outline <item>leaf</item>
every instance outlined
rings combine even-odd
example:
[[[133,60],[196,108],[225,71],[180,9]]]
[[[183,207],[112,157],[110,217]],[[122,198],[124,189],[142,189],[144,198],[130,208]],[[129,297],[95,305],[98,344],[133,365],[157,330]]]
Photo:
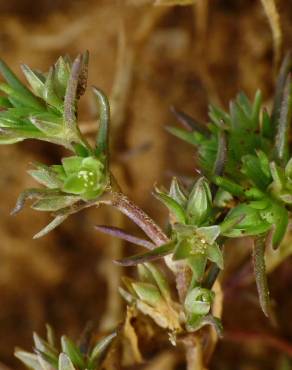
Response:
[[[58,370],[76,370],[73,365],[71,360],[70,359],[65,353],[61,353],[59,357]]]
[[[110,226],[102,225],[95,225],[96,230],[112,236],[117,237],[121,239],[137,245],[139,245],[150,250],[152,250],[156,248],[156,246],[152,243],[151,242],[129,234],[125,231],[119,228]]]
[[[56,191],[54,190],[50,190],[40,189],[30,188],[32,189],[27,189],[20,194],[17,200],[16,204],[14,208],[11,212],[11,215],[15,215],[17,213],[21,211],[25,204],[26,200],[31,199],[37,198],[39,199],[49,194],[56,194]]]
[[[43,78],[40,77],[40,74],[35,73],[34,71],[30,69],[27,65],[23,64],[21,66],[22,71],[31,87],[35,95],[36,95],[42,98],[43,97],[44,81],[44,77],[42,76]]]
[[[61,343],[62,351],[69,357],[72,362],[73,365],[78,368],[81,369],[85,368],[85,363],[82,354],[80,350],[68,337],[62,335],[61,339]]]
[[[270,312],[270,301],[269,292],[266,273],[265,260],[264,253],[265,255],[265,246],[263,238],[257,238],[253,244],[253,261],[255,276],[256,283],[259,296],[260,305],[265,315],[268,317]]]
[[[101,362],[106,354],[107,351],[112,342],[117,336],[117,332],[113,332],[113,333],[107,336],[101,340],[96,344],[91,352],[89,360],[89,366],[88,364],[89,369],[96,369],[97,367]]]
[[[93,93],[97,99],[99,110],[99,127],[96,139],[96,154],[105,154],[108,159],[109,152],[109,138],[110,116],[110,108],[108,100],[106,96],[103,91],[93,86]]]
[[[196,146],[197,142],[197,141],[193,132],[188,132],[182,129],[181,129],[174,127],[166,127],[166,130],[170,133],[178,138],[187,142],[192,145]]]
[[[77,91],[78,81],[80,73],[81,65],[81,57],[79,54],[74,61],[71,70],[69,79],[67,84],[66,91],[64,99],[64,121],[67,128],[74,131],[76,130],[76,111]]]
[[[31,92],[16,76],[7,65],[4,61],[0,59],[0,72],[4,78],[13,89],[14,91],[18,91],[20,96],[21,95],[27,97],[28,100],[33,101],[36,103],[34,104],[39,104],[38,99],[34,97],[34,96]]]
[[[63,57],[60,57],[57,61],[55,65],[55,67],[54,82],[57,94],[58,94],[59,98],[63,99],[65,95],[67,85],[70,75],[70,67],[69,63],[66,62]]]
[[[253,124],[254,127],[258,127],[259,126],[260,118],[260,112],[262,101],[262,95],[260,90],[257,90],[255,96],[254,101],[252,106],[251,117]]]
[[[60,111],[62,112],[63,110],[63,102],[56,93],[55,90],[54,82],[55,78],[54,75],[55,71],[53,67],[51,67],[48,73],[44,86],[43,93],[43,97],[46,102],[56,108]]]
[[[44,107],[40,100],[39,100],[30,93],[24,93],[14,88],[9,85],[3,83],[1,84],[0,85],[0,90],[2,91],[11,97],[17,100],[21,101],[22,104],[29,107],[34,108],[32,109],[42,110],[45,108]]]
[[[244,196],[244,188],[231,180],[228,179],[220,176],[215,176],[213,179],[214,182],[217,186],[221,187],[228,192],[235,196]]]
[[[291,76],[289,75],[286,81],[283,95],[283,99],[281,104],[281,108],[279,120],[277,128],[277,131],[275,143],[275,151],[276,157],[280,164],[285,164],[289,157],[288,139],[292,116],[292,87]]]
[[[180,185],[176,177],[175,176],[172,180],[169,193],[169,196],[174,200],[182,207],[186,206],[187,198],[183,190],[184,189],[181,189]]]
[[[170,287],[166,278],[159,269],[154,266],[153,264],[149,263],[144,263],[145,267],[149,270],[152,275],[154,280],[159,288],[160,291],[162,295],[166,300],[166,301],[170,301],[171,299],[170,291]]]
[[[55,217],[52,222],[51,222],[44,228],[41,231],[34,235],[33,239],[36,239],[40,238],[44,236],[60,225],[61,223],[65,221],[65,219],[69,216],[67,215],[60,215],[56,217]]]
[[[22,350],[18,350],[18,348],[15,352],[15,357],[17,357],[21,362],[29,368],[35,370],[43,370],[38,360],[38,356],[35,354],[30,353]]]
[[[170,242],[154,249],[151,251],[144,253],[139,254],[126,258],[119,260],[115,260],[114,262],[122,266],[133,266],[138,264],[141,263],[152,261],[163,257],[171,253],[172,252],[174,247],[172,242]]]
[[[196,131],[200,133],[205,136],[209,136],[210,133],[207,127],[203,124],[197,121],[193,118],[184,112],[177,109],[173,106],[172,105],[171,110],[171,111],[179,122],[181,123],[183,127],[187,129],[189,131]]]
[[[149,283],[139,282],[134,282],[133,281],[132,286],[139,298],[140,299],[148,304],[153,307],[158,306],[161,301],[161,295],[158,289],[155,285]]]
[[[48,324],[46,324],[47,339],[47,343],[48,342],[50,346],[55,347],[56,342],[55,338],[55,334],[53,328]]]
[[[47,196],[36,202],[31,206],[32,209],[40,211],[51,211],[51,212],[60,210],[60,209],[71,206],[79,200],[79,198],[75,196],[64,196],[58,195],[56,196]]]
[[[156,188],[153,194],[159,200],[168,208],[171,213],[175,218],[177,223],[178,222],[184,224],[186,223],[186,217],[185,212],[182,206],[169,196],[158,189]]]
[[[33,177],[36,181],[50,189],[55,189],[59,187],[61,185],[59,180],[53,175],[48,167],[37,166],[37,169],[33,170],[29,170],[27,171],[29,175]]]

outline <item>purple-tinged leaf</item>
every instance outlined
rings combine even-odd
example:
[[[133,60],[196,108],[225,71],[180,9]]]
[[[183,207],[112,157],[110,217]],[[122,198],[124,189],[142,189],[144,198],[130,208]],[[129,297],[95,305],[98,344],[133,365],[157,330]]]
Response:
[[[95,228],[96,230],[104,233],[124,240],[134,244],[139,245],[146,248],[150,250],[154,250],[155,246],[154,244],[146,240],[134,236],[129,234],[123,230],[119,228],[110,226],[100,225],[96,225]]]

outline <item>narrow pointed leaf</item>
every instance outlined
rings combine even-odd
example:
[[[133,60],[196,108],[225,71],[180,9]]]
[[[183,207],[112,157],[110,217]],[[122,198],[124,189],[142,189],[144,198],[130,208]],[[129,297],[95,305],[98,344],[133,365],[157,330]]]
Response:
[[[203,124],[197,121],[193,118],[184,112],[177,109],[173,106],[172,105],[171,110],[171,111],[177,119],[183,126],[185,128],[189,131],[195,131],[199,132],[205,136],[207,136],[210,134],[208,128]]]
[[[291,75],[289,75],[286,82],[281,106],[281,110],[278,124],[275,144],[275,148],[276,156],[279,162],[280,163],[284,164],[287,162],[289,155],[288,143],[289,129],[291,124],[292,114],[292,90]]]
[[[93,349],[90,355],[89,364],[89,369],[96,369],[103,359],[104,358],[109,347],[113,341],[117,336],[117,332],[113,332],[113,333],[107,336],[98,342]]]
[[[73,365],[71,360],[70,359],[65,353],[61,353],[59,357],[58,368],[58,370],[76,370]]]
[[[109,139],[110,117],[110,108],[108,100],[106,96],[103,91],[93,86],[93,92],[97,100],[99,108],[99,127],[96,140],[96,153],[102,153],[108,156],[109,146]]]
[[[26,65],[22,63],[21,67],[22,71],[26,78],[32,89],[36,96],[43,97],[44,80],[37,74]]]
[[[133,266],[138,264],[156,260],[161,258],[171,253],[172,252],[174,247],[172,242],[170,242],[154,249],[152,251],[135,255],[134,256],[119,260],[115,260],[114,262],[119,265],[124,266]]]
[[[150,263],[145,263],[146,268],[150,271],[163,297],[168,301],[170,301],[171,298],[170,293],[170,287],[166,278],[159,269],[152,264]]]
[[[253,261],[255,277],[259,298],[261,308],[264,313],[267,317],[269,316],[270,306],[270,301],[268,285],[266,272],[265,261],[265,246],[263,238],[258,238],[254,241],[253,248]]]
[[[49,223],[46,227],[41,230],[41,231],[34,235],[33,239],[37,239],[42,237],[44,236],[60,225],[62,223],[63,223],[68,216],[69,215],[60,215],[56,217],[55,217],[53,221]]]
[[[110,226],[100,225],[96,225],[95,228],[96,230],[112,236],[117,237],[124,240],[134,244],[139,245],[146,248],[152,251],[155,247],[155,245],[149,241],[134,236],[127,233],[123,230],[119,228]]]
[[[70,359],[75,367],[82,369],[85,367],[85,363],[82,354],[80,350],[70,339],[65,336],[61,336],[61,341],[62,351],[67,354]]]
[[[35,354],[20,350],[16,350],[15,353],[15,357],[16,357],[25,365],[30,369],[37,370],[42,370],[42,368],[38,360],[38,356]]]

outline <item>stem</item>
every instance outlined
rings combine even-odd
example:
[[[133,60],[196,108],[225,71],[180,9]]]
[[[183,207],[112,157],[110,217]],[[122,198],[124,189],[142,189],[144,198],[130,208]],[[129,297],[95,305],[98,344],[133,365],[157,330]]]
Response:
[[[140,208],[130,200],[124,194],[117,192],[111,192],[111,199],[99,202],[105,204],[112,206],[116,208],[130,219],[141,228],[150,239],[154,242],[156,246],[160,246],[169,242],[170,241],[157,224]]]
[[[203,362],[203,357],[201,340],[200,338],[193,335],[190,335],[185,338],[183,342],[185,347],[186,353],[187,370],[205,370],[205,368]]]

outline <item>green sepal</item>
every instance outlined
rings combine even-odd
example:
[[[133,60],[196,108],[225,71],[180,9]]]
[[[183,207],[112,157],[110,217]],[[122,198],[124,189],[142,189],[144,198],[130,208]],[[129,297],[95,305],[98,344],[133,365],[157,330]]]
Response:
[[[195,280],[196,281],[201,281],[204,275],[207,262],[207,258],[206,256],[201,254],[197,254],[197,255],[190,256],[187,258],[187,262],[190,267],[191,267],[193,275],[193,277]]]
[[[179,203],[169,196],[158,189],[156,187],[154,194],[154,196],[164,204],[175,218],[177,223],[178,222],[184,224],[186,223],[186,216],[185,212],[183,208]]]

